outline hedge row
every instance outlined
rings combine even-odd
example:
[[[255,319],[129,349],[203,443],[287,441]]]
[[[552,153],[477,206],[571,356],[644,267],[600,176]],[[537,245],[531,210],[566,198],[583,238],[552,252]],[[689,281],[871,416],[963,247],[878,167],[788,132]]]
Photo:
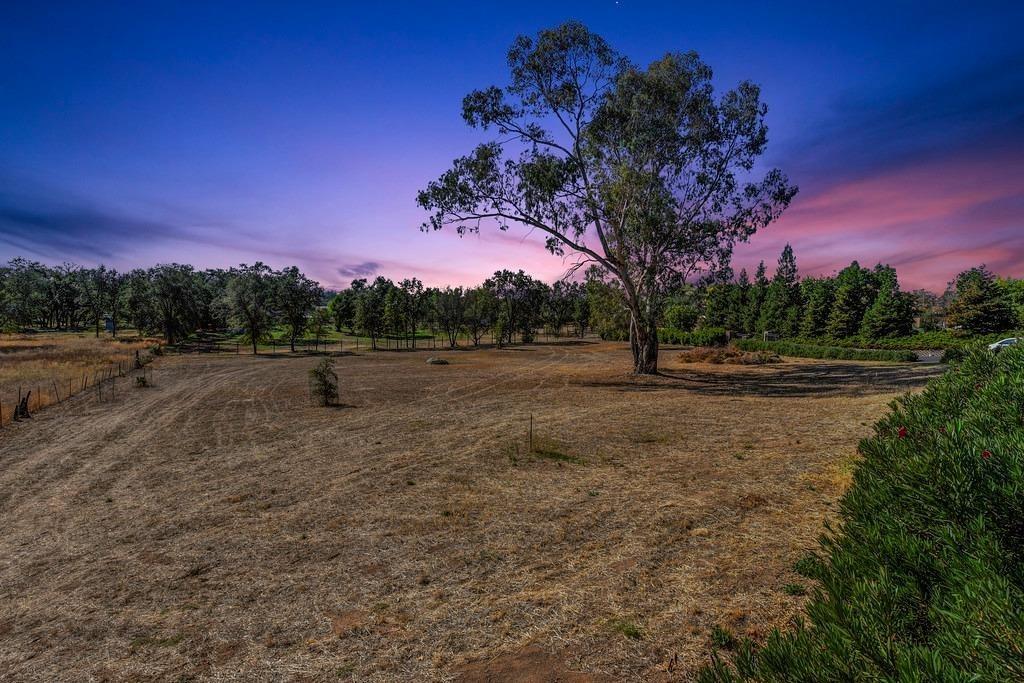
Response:
[[[995,355],[977,349],[920,393],[895,401],[892,412],[875,426],[875,435],[859,444],[863,459],[858,463],[851,488],[841,500],[839,525],[822,539],[820,554],[797,564],[800,572],[817,582],[807,609],[807,619],[788,632],[774,632],[761,649],[745,641],[726,662],[716,655],[699,679],[705,683],[804,681],[1024,681],[1024,347]]]
[[[660,343],[690,346],[724,346],[727,341],[727,334],[725,328],[702,328],[689,332],[671,328],[658,328],[658,338]]]
[[[921,332],[912,335],[882,339],[871,339],[860,336],[855,336],[837,340],[825,338],[798,338],[793,340],[799,343],[846,347],[899,350],[941,350],[967,347],[972,345],[987,344],[1009,337],[1024,336],[1020,333],[1008,332],[978,335],[974,335],[948,330]]]
[[[747,339],[734,342],[738,348],[748,351],[771,351],[784,356],[824,359],[875,361],[910,362],[918,360],[916,354],[911,351],[902,350],[858,349],[797,343],[785,341],[760,341]]]

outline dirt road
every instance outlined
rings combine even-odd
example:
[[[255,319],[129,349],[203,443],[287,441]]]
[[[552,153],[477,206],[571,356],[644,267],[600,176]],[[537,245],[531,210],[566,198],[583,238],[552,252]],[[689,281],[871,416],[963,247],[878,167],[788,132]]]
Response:
[[[797,578],[789,567],[815,540],[844,483],[857,443],[891,398],[939,371],[929,367],[807,362],[764,368],[673,365],[671,352],[664,353],[665,376],[641,381],[626,374],[628,354],[620,344],[573,344],[440,353],[451,365],[425,365],[426,353],[366,353],[337,358],[344,406],[326,409],[309,405],[305,376],[315,357],[172,356],[156,362],[153,388],[123,390],[113,405],[83,394],[0,436],[0,681],[285,680],[495,680],[556,670],[564,680],[681,680],[708,657],[710,631],[716,624],[757,639],[798,612],[803,600],[782,590]],[[532,412],[538,456],[527,453],[528,420]]]

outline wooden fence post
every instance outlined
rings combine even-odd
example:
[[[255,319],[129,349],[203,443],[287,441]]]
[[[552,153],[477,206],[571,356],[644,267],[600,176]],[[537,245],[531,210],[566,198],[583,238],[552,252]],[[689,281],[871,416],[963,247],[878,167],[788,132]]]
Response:
[[[532,455],[533,451],[533,416],[531,412],[530,416],[529,427],[529,451]]]

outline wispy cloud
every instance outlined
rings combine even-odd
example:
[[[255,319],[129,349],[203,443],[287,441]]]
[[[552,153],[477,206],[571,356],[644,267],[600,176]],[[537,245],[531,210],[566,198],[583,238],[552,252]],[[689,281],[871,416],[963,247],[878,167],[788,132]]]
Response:
[[[349,264],[338,267],[337,270],[338,274],[344,277],[362,278],[367,277],[371,277],[377,274],[381,267],[380,263],[373,261],[366,261],[361,263]]]
[[[960,270],[985,262],[1003,275],[1024,276],[1024,117],[1024,51],[952,75],[902,95],[863,92],[837,101],[835,117],[810,130],[807,140],[784,152],[778,162],[803,189],[783,218],[738,251],[736,263],[748,266],[760,257],[773,264],[784,242],[793,243],[803,274],[829,273],[854,259],[869,263],[882,262],[897,266],[905,285],[939,289]]]
[[[817,124],[808,121],[807,136],[781,152],[780,162],[804,186],[814,188],[906,164],[940,158],[951,151],[988,146],[997,147],[1008,140],[1024,141],[1024,51],[1016,51],[980,64],[976,64],[920,85],[917,89],[887,91],[884,86],[847,93],[834,104],[832,116]]]

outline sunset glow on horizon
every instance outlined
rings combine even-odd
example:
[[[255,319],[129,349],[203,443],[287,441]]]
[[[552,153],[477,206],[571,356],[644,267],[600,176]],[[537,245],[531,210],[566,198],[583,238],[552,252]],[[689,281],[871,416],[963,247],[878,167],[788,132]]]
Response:
[[[429,285],[478,283],[498,268],[522,269],[548,282],[564,275],[577,259],[547,254],[541,235],[518,227],[459,238],[454,232],[420,233],[425,214],[415,204],[416,192],[489,134],[466,127],[460,116],[461,97],[474,88],[507,83],[504,53],[514,37],[576,17],[636,63],[645,64],[667,51],[696,50],[712,66],[719,94],[746,78],[759,84],[770,111],[766,166],[779,166],[801,190],[783,218],[736,249],[732,267],[752,271],[762,259],[771,273],[783,244],[792,243],[801,275],[831,274],[853,261],[895,265],[903,288],[941,290],[959,271],[984,263],[998,275],[1024,277],[1024,52],[1016,34],[1024,16],[1021,3],[980,3],[967,8],[890,3],[842,9],[807,6],[699,8],[622,0],[597,3],[525,3],[514,11],[480,3],[357,5],[252,6],[244,12],[225,4],[166,4],[128,11],[78,5],[5,7],[0,32],[7,49],[0,59],[0,260],[21,256],[50,263],[106,264],[121,269],[174,261],[215,268],[261,260],[278,267],[293,263],[328,287],[341,288],[357,277],[418,277]]]

